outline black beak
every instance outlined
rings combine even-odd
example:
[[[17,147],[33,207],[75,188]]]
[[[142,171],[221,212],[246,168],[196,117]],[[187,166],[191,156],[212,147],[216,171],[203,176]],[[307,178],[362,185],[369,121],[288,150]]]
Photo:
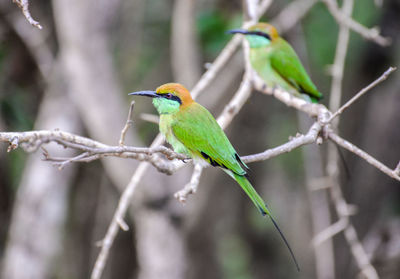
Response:
[[[138,92],[134,92],[127,94],[130,95],[134,95],[145,96],[153,98],[161,97],[154,91],[136,91]]]
[[[234,34],[242,34],[246,35],[250,33],[249,32],[248,30],[240,29],[231,29],[233,30],[228,30],[227,33]]]

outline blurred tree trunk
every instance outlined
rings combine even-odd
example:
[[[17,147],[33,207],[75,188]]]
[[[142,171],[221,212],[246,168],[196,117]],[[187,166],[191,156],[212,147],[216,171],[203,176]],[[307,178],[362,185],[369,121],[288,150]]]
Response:
[[[172,16],[171,50],[171,64],[174,78],[178,82],[183,84],[189,89],[195,85],[200,76],[200,51],[198,47],[198,40],[196,36],[195,15],[195,7],[196,1],[192,0],[175,0]]]
[[[61,60],[65,68],[69,83],[71,87],[71,97],[78,109],[90,137],[107,144],[118,144],[121,130],[125,124],[129,105],[128,101],[122,98],[122,93],[116,79],[110,47],[108,43],[113,21],[121,4],[121,0],[103,1],[53,0],[54,15],[61,53]],[[124,189],[131,175],[132,168],[137,162],[129,162],[116,158],[106,158],[102,160],[106,171],[111,180],[120,190]],[[136,146],[140,141],[130,135],[125,142]]]
[[[106,1],[76,1],[54,0],[54,14],[62,58],[71,88],[71,96],[79,111],[90,137],[105,143],[116,145],[119,139],[121,130],[125,124],[129,103],[123,96],[116,77],[110,43],[113,25],[121,4],[120,0]],[[103,217],[95,223],[92,237],[82,234],[76,234],[76,240],[90,240],[89,249],[94,248],[93,244],[102,238],[111,219],[110,213],[116,209],[115,198],[112,203],[110,195],[107,207],[101,194],[97,200],[97,205],[93,204],[93,212],[97,211],[97,215]],[[107,175],[113,183],[121,192],[125,187],[137,162],[122,160],[118,158],[103,158],[102,162]],[[133,273],[137,267],[131,254],[132,248],[122,250],[113,248],[104,276],[111,278],[118,275],[125,276]],[[124,233],[118,237],[115,243],[116,247],[129,245],[134,247],[134,240],[140,241],[142,240],[132,238],[132,230],[128,233]],[[84,222],[83,214],[78,214],[75,221],[81,230],[88,232],[91,226]],[[133,133],[128,133],[125,143],[132,145],[140,145],[140,142]],[[94,249],[90,254],[93,261],[97,257],[98,249]],[[94,262],[88,261],[85,270],[89,273]],[[70,250],[70,255],[77,254]],[[91,183],[95,181],[101,182],[95,178]],[[91,189],[83,193],[90,193]],[[94,192],[99,193],[99,188]],[[103,177],[103,181],[109,181]],[[82,250],[84,254],[88,250]],[[132,223],[127,220],[128,224]]]
[[[62,246],[62,233],[67,211],[68,194],[77,165],[70,166],[61,171],[47,162],[43,162],[37,153],[30,156],[24,171],[22,181],[19,186],[14,204],[13,214],[9,232],[9,237],[5,253],[2,277],[10,279],[39,279],[52,278],[56,261]],[[57,128],[79,134],[82,130],[77,112],[69,98],[68,89],[63,82],[62,70],[55,68],[43,101],[41,105],[35,128],[40,129],[52,129]],[[49,146],[46,150],[57,155],[60,146]],[[62,152],[61,156],[73,156],[73,151],[67,150]]]

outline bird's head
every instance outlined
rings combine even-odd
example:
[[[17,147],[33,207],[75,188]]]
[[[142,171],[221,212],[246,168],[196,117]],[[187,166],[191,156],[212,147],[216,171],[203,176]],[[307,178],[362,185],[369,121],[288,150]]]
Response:
[[[185,107],[194,102],[189,92],[183,85],[176,83],[167,83],[157,88],[156,91],[141,91],[130,93],[128,95],[136,95],[145,96],[153,98],[153,103],[157,110],[159,114],[169,114],[176,113],[181,107]]]
[[[246,38],[249,42],[251,48],[256,48],[263,47],[267,46],[276,40],[276,39],[280,37],[275,27],[270,24],[262,22],[256,23],[258,24],[253,25],[247,29],[234,29],[227,32],[231,33],[236,34],[236,33],[246,35]]]

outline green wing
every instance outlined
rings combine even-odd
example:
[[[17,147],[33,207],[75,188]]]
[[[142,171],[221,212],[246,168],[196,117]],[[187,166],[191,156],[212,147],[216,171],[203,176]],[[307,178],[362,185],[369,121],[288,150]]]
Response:
[[[284,40],[280,38],[274,42],[274,49],[270,56],[272,68],[283,78],[300,92],[308,95],[313,98],[317,101],[322,98],[322,94],[318,91],[316,87],[311,80],[292,47]]]
[[[175,137],[195,156],[201,157],[214,166],[219,166],[227,169],[239,175],[245,175],[246,171],[241,166],[247,167],[240,159],[236,152],[223,131],[209,111],[199,104],[193,103],[190,107],[182,108],[182,110],[176,114],[176,120],[172,125],[172,130]]]

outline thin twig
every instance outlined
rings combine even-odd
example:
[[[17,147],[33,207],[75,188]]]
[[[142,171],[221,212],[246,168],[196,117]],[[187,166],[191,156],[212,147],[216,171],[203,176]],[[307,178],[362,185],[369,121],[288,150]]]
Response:
[[[290,29],[298,23],[300,19],[304,17],[308,12],[319,0],[296,0],[298,1],[293,1],[286,6],[281,12],[270,21],[273,26],[275,26],[280,33],[283,33]]]
[[[376,168],[392,178],[396,180],[400,181],[400,175],[395,172],[395,170],[393,170],[388,167],[373,157],[353,144],[345,140],[336,134],[334,133],[329,133],[328,135],[329,139],[346,149],[351,152],[357,155]]]
[[[140,116],[141,119],[148,122],[153,123],[158,125],[159,121],[159,116],[154,114],[146,113],[141,113]]]
[[[202,76],[195,86],[191,89],[191,94],[193,98],[197,98],[200,93],[206,88],[226,64],[241,44],[242,40],[242,36],[236,34],[228,43],[220,53],[218,56],[208,69]],[[264,0],[259,6],[256,20],[262,16],[268,8],[271,3],[271,0]]]
[[[207,87],[220,71],[226,64],[238,48],[241,42],[241,36],[234,36],[228,43],[221,52],[205,73],[204,73],[200,79],[196,84],[191,91],[192,98],[195,98]]]
[[[15,132],[0,132],[0,142],[9,142],[12,150],[23,144],[31,145],[31,144],[35,145],[36,150],[40,145],[36,146],[37,140],[41,144],[52,142],[56,142],[64,146],[83,151],[91,152],[93,154],[104,154],[111,153],[115,154],[132,153],[141,153],[149,155],[156,153],[160,153],[166,156],[169,160],[176,159],[181,159],[179,160],[187,159],[187,157],[172,150],[164,146],[150,147],[116,146],[112,146],[84,137],[63,131],[58,131],[39,130],[35,131]]]
[[[347,203],[342,196],[339,181],[338,155],[334,145],[328,145],[327,152],[327,161],[325,167],[327,178],[324,184],[328,184],[330,187],[328,188],[331,199],[334,204],[334,208],[338,211],[337,215],[340,216],[339,221],[318,233],[314,241],[325,241],[347,227],[350,221],[347,214]],[[339,31],[336,47],[334,63],[331,69],[332,78],[329,105],[330,112],[338,109],[340,105],[342,97],[342,81],[344,73],[345,60],[348,50],[348,45],[350,34],[350,30],[343,22],[339,22]],[[342,3],[341,11],[346,17],[351,17],[355,0],[344,0]],[[335,121],[330,124],[336,131],[339,124],[339,117]],[[330,210],[328,202],[325,201],[319,206],[324,207],[322,210]],[[331,246],[330,255],[333,255],[332,239],[330,240]],[[335,278],[334,269],[330,272],[332,273],[330,277]],[[332,256],[332,267],[334,267],[334,258]],[[312,210],[319,210],[317,207]],[[317,245],[313,247],[317,250]],[[332,221],[329,219],[328,224]]]
[[[350,243],[350,247],[353,255],[354,255],[357,262],[357,264],[365,278],[372,279],[379,279],[379,277],[374,267],[371,265],[370,260],[362,245],[357,236],[357,234],[355,228],[351,225],[350,225],[344,230],[344,234],[348,243]]]
[[[340,22],[339,32],[336,47],[334,63],[331,69],[332,78],[329,103],[329,107],[330,111],[336,111],[340,106],[341,101],[342,97],[342,82],[344,73],[344,69],[345,61],[348,49],[348,44],[350,35],[350,31],[348,27],[344,24]],[[353,0],[345,0],[342,5],[342,12],[347,16],[351,16],[353,10],[354,2]],[[339,123],[339,119],[334,124],[334,128],[338,127]]]
[[[135,102],[133,101],[132,100],[130,106],[126,123],[121,132],[119,143],[120,146],[123,146],[124,144],[126,134],[128,130],[133,123],[132,118],[132,114],[134,107]]]
[[[394,171],[395,174],[399,176],[400,176],[400,160]]]
[[[59,167],[57,168],[60,170],[61,170],[68,164],[72,162],[78,161],[79,160],[83,158],[88,156],[90,154],[87,152],[85,152],[78,155],[65,160],[54,164]],[[47,156],[46,160],[47,160],[51,161],[52,159],[46,152],[45,156]]]
[[[347,227],[348,223],[348,219],[338,219],[340,220],[336,222],[314,236],[312,242],[313,246],[318,246],[325,241],[333,237],[344,230]]]
[[[101,249],[99,254],[97,258],[91,275],[91,279],[100,279],[106,263],[109,253],[110,249],[117,234],[121,225],[121,221],[126,212],[129,205],[130,205],[131,199],[135,191],[139,181],[144,174],[147,169],[149,165],[148,163],[140,163],[125,190],[121,196],[118,206],[115,212],[112,220],[109,226],[106,234],[104,238],[101,242]],[[161,144],[163,140],[162,137],[158,137],[154,143]]]
[[[146,161],[150,163],[162,173],[171,174],[175,171],[175,165],[167,163],[165,159],[154,155],[159,154],[163,154],[167,160],[171,161],[175,159],[184,160],[188,159],[185,155],[177,153],[170,149],[164,146],[159,146],[151,148],[143,147],[121,146],[110,146],[88,138],[83,137],[62,131],[40,131],[12,132],[0,132],[0,142],[10,142],[7,152],[13,150],[20,146],[27,152],[34,152],[45,143],[55,142],[67,148],[75,149],[84,152],[71,158],[59,158],[50,156],[48,153],[44,153],[46,161],[54,162],[61,169],[67,165],[74,162],[89,162],[102,158],[111,156],[115,157],[135,159],[141,161]]]
[[[279,88],[274,88],[268,87],[262,79],[258,76],[256,72],[252,71],[252,78],[253,88],[264,94],[271,95],[282,102],[288,106],[304,112],[311,117],[320,117],[322,116],[327,119],[329,118],[330,114],[329,110],[322,104],[318,104],[310,103],[303,99],[297,97],[290,93]]]
[[[298,147],[315,142],[321,129],[320,123],[315,122],[310,128],[308,132],[304,135],[298,135],[293,139],[288,142],[277,147],[271,149],[267,149],[267,150],[261,153],[240,157],[245,163],[249,163],[253,162],[266,160],[284,153],[287,153]]]
[[[38,29],[42,29],[42,27],[39,22],[33,19],[30,13],[29,8],[29,1],[27,0],[13,0],[13,2],[17,4],[17,5],[22,11],[25,17],[30,24],[38,28]]]
[[[332,15],[339,24],[342,23],[348,26],[349,28],[358,33],[365,38],[374,42],[382,46],[388,46],[392,41],[388,38],[382,37],[379,33],[378,29],[376,28],[369,29],[365,27],[340,11],[337,4],[336,0],[322,0],[326,5]]]
[[[360,91],[347,102],[341,107],[330,117],[329,122],[337,116],[339,115],[352,104],[363,95],[376,86],[380,83],[387,79],[388,76],[398,68],[395,67],[389,67],[389,69],[384,72],[380,77],[373,82],[371,83]]]
[[[194,168],[190,182],[186,184],[184,188],[174,194],[174,196],[179,202],[184,203],[185,203],[189,195],[192,194],[196,193],[200,180],[203,168],[200,164],[195,164]]]
[[[116,221],[120,228],[124,231],[128,231],[129,229],[129,227],[125,221],[121,218],[117,218]]]
[[[244,77],[239,88],[232,98],[230,102],[226,105],[223,111],[219,117],[217,119],[218,124],[224,129],[231,123],[233,119],[241,109],[246,102],[249,98],[251,94],[251,83],[246,73],[245,73]]]
[[[3,11],[5,21],[8,21],[9,25],[19,37],[31,55],[38,69],[44,80],[45,80],[48,84],[56,72],[51,69],[57,69],[57,66],[55,66],[55,58],[52,50],[48,41],[48,34],[45,32],[32,32],[31,26],[25,24],[26,19],[22,18],[19,13],[8,13],[5,11]]]
[[[379,279],[378,275],[375,269],[372,265],[368,257],[366,252],[359,239],[356,231],[349,219],[349,217],[351,210],[349,210],[349,206],[345,200],[337,179],[331,181],[332,185],[333,184],[330,190],[331,195],[339,220],[343,220],[347,225],[344,230],[344,235],[346,240],[349,245],[351,251],[360,271],[366,278],[371,279]]]

